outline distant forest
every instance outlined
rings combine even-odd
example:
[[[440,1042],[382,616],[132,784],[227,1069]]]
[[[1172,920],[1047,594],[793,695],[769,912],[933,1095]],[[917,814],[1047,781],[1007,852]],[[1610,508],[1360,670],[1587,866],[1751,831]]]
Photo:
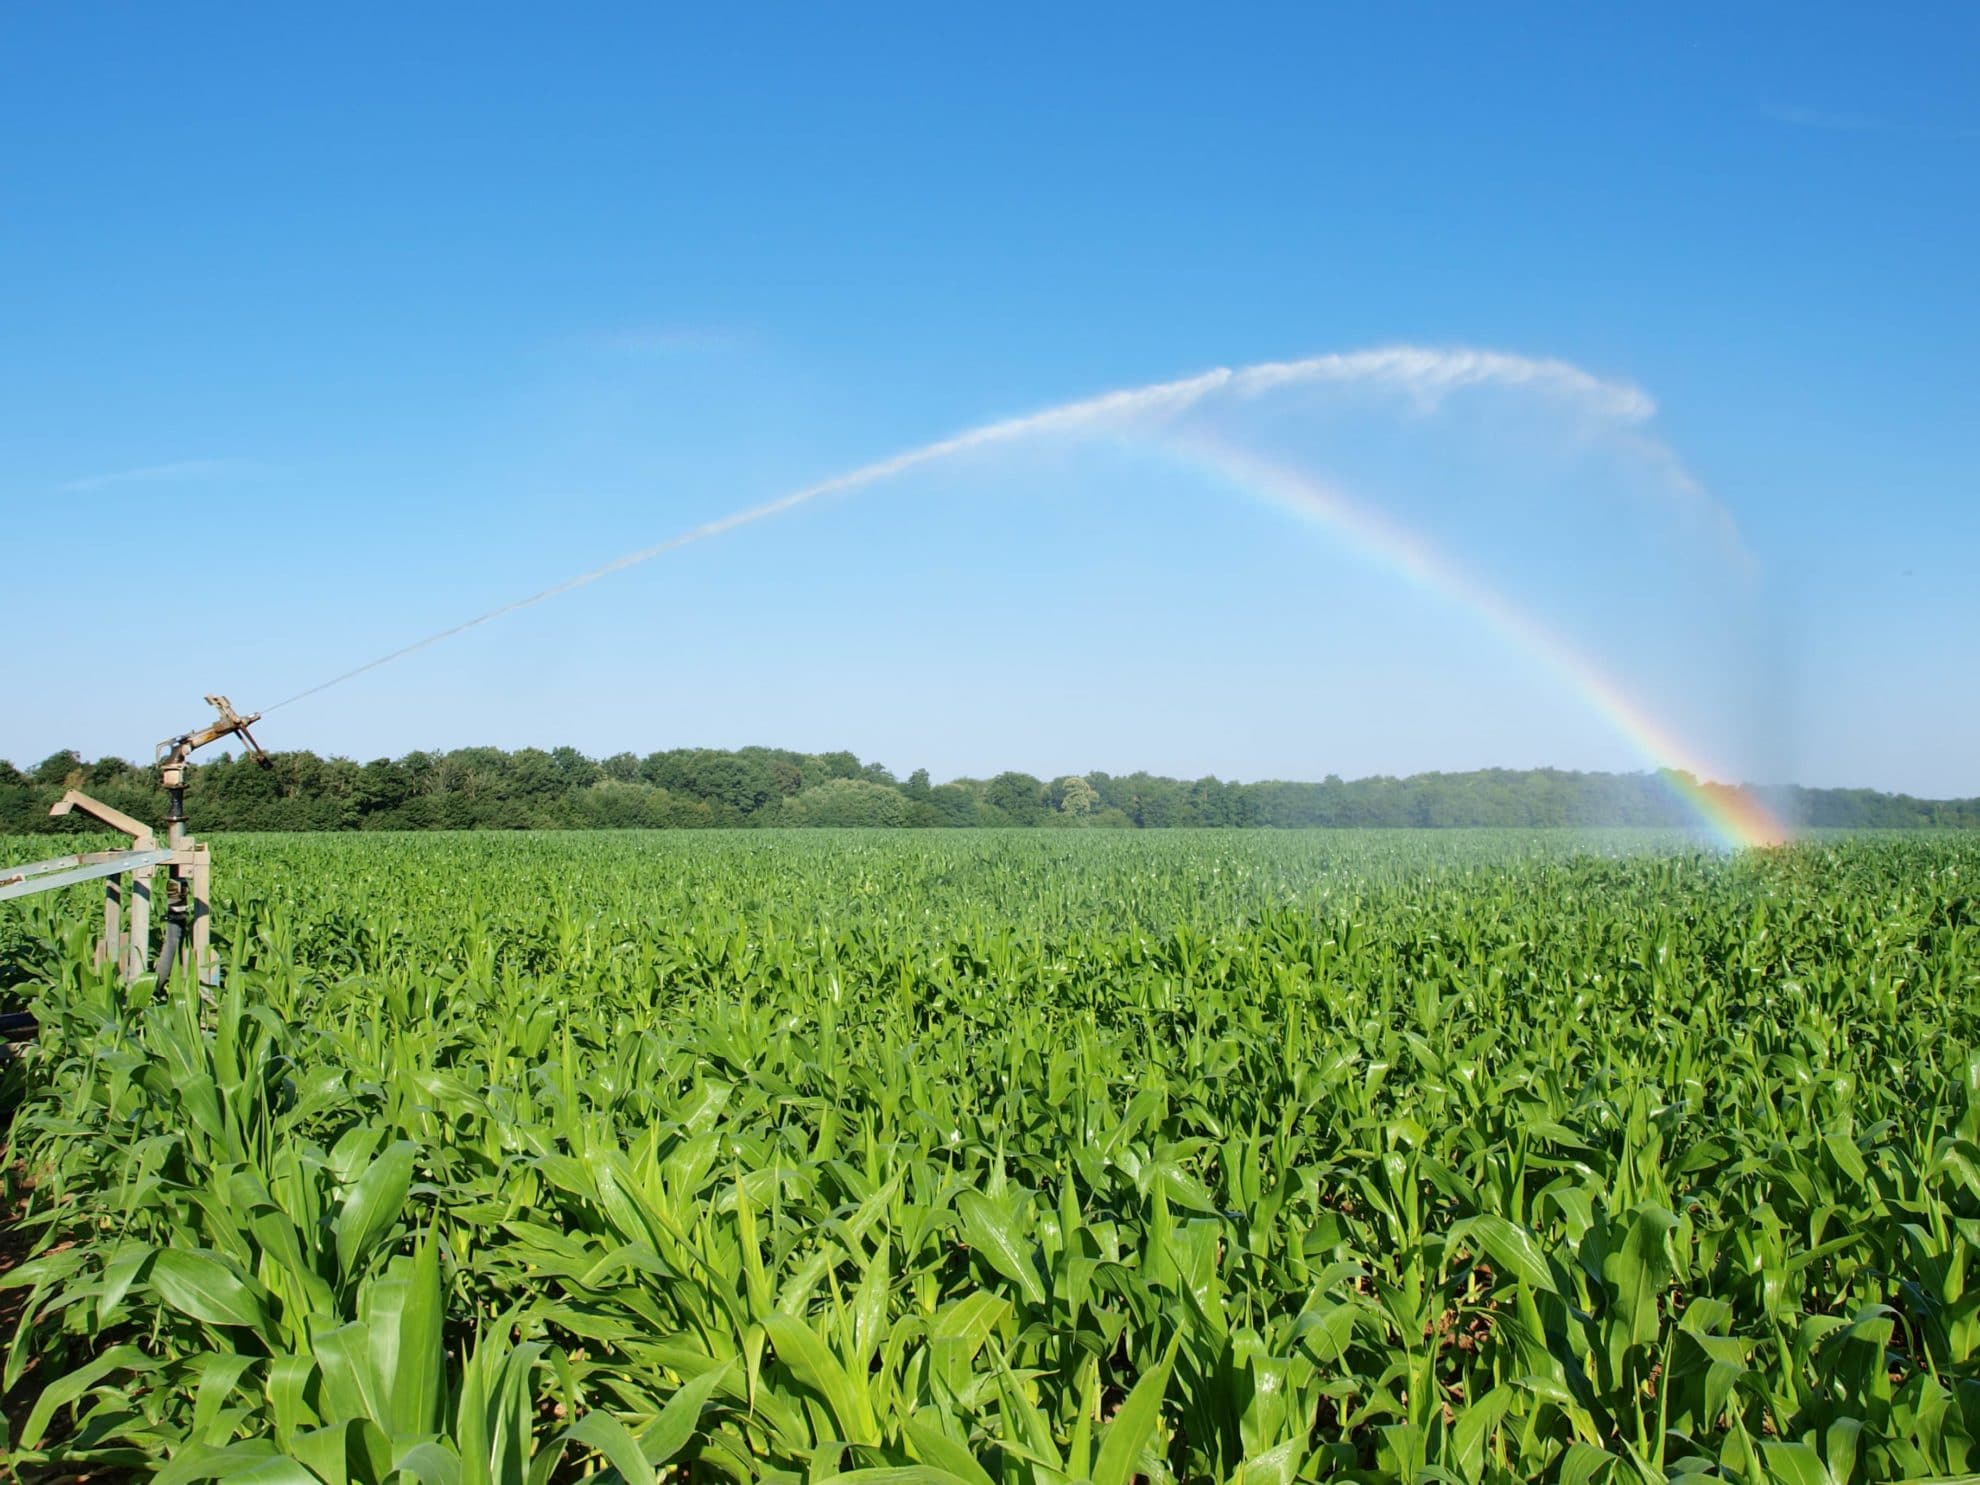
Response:
[[[569,747],[554,750],[469,748],[361,763],[302,752],[275,754],[272,769],[224,755],[191,770],[187,810],[196,831],[328,831],[392,829],[792,827],[1515,827],[1688,825],[1694,819],[1656,774],[1577,773],[1547,769],[1418,774],[1403,778],[1248,783],[1095,773],[1046,780],[1015,771],[936,784],[920,769],[903,779],[848,752],[810,754],[771,748],[683,749],[594,760]],[[90,762],[63,751],[24,771],[0,761],[0,834],[81,829],[77,819],[50,820],[46,811],[66,787],[76,787],[145,821],[162,821],[166,806],[153,769],[111,757]],[[1865,789],[1767,790],[1767,801],[1787,817],[1809,826],[1853,828],[1980,827],[1980,799],[1929,801]]]

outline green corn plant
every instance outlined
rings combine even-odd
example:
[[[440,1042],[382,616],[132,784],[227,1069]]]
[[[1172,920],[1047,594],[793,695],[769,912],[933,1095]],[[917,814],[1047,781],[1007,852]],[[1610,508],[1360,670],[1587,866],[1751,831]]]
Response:
[[[1856,1482],[1953,1477],[1980,1463],[1980,978],[1973,890],[1980,848],[1955,836],[1856,837],[1725,858],[1674,835],[1556,832],[841,835],[819,831],[233,838],[215,909],[226,987],[216,999],[119,981],[93,967],[86,892],[36,900],[8,932],[42,1035],[10,1072],[25,1259],[0,1278],[22,1305],[0,1372],[13,1400],[5,1460],[23,1478],[94,1470],[200,1479],[544,1482],[579,1477],[896,1485],[1706,1478]]]

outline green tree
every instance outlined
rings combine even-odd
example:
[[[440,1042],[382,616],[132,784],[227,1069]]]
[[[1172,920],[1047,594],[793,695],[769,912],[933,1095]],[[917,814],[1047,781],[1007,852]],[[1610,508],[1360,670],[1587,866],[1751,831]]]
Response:
[[[856,755],[847,750],[814,755],[808,758],[805,770],[807,778],[825,779],[858,777],[861,771],[860,762]]]
[[[1058,813],[1083,822],[1099,809],[1101,803],[1100,794],[1084,776],[1066,776],[1054,784]]]
[[[962,783],[949,783],[931,788],[925,807],[933,816],[931,823],[944,828],[975,828],[983,823],[981,806],[975,791]]]
[[[864,779],[830,779],[785,802],[780,822],[797,826],[898,828],[908,823],[908,801],[895,789]]]
[[[571,746],[559,746],[552,751],[550,756],[566,793],[587,787],[600,775],[600,766]]]
[[[62,788],[68,787],[71,779],[80,780],[84,770],[83,760],[75,750],[62,750],[48,756],[32,769],[32,779],[37,784]]]
[[[993,777],[984,789],[985,802],[1000,813],[1005,821],[1013,825],[1035,825],[1041,823],[1046,813],[1044,784],[1027,773],[1008,771]]]
[[[714,749],[681,749],[651,755],[641,764],[641,778],[676,795],[705,801],[719,817],[728,816],[732,823],[740,823],[779,795],[765,763]]]

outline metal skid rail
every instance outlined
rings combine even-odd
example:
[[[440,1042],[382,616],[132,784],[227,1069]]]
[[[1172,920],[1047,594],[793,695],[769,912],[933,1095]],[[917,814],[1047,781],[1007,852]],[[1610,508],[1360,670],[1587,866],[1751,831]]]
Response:
[[[174,853],[167,848],[83,853],[55,858],[0,870],[0,901],[55,889],[98,878],[118,875],[169,861]]]

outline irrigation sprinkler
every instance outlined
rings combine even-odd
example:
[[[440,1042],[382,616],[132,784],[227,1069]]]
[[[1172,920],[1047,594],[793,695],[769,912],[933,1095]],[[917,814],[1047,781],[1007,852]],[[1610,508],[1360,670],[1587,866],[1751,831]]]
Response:
[[[261,714],[239,715],[225,696],[206,696],[218,717],[204,727],[166,739],[157,745],[156,762],[168,801],[163,845],[152,827],[73,788],[50,808],[51,817],[81,812],[131,839],[126,849],[77,853],[0,870],[0,901],[48,891],[99,878],[105,880],[103,935],[94,958],[97,966],[114,965],[127,983],[150,971],[163,988],[183,957],[196,984],[210,987],[218,984],[219,963],[210,941],[210,851],[188,831],[185,805],[186,766],[192,752],[228,736],[238,736],[258,765],[273,766],[248,729]],[[163,923],[153,955],[152,914],[154,880],[161,868],[164,874]],[[17,1030],[11,1023],[3,1028],[10,1036]]]

